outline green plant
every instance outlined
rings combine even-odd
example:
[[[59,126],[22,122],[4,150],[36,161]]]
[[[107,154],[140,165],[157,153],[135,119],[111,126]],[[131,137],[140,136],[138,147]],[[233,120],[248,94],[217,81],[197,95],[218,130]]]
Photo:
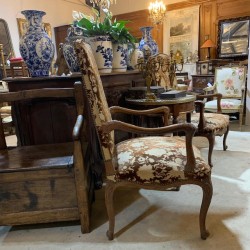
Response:
[[[127,29],[126,25],[129,21],[122,21],[124,20],[117,21],[116,18],[113,22],[112,19],[112,13],[108,10],[110,9],[106,8],[102,9],[104,16],[103,21],[101,21],[101,13],[95,9],[93,8],[92,7],[92,11],[94,15],[95,16],[87,16],[81,13],[74,12],[73,15],[74,18],[77,19],[77,26],[82,29],[83,29],[84,36],[88,37],[102,35],[109,35],[112,41],[115,42],[124,44],[125,43],[130,43],[134,44],[137,41],[135,37],[130,33],[128,27]]]
[[[83,14],[81,16],[83,17],[77,22],[77,26],[82,29],[85,36],[87,37],[99,35],[109,35],[112,25],[112,16],[110,12],[105,12],[105,16],[103,22],[101,22],[101,20],[100,13],[96,10],[93,7],[92,9],[93,13],[94,11],[95,17],[90,16],[90,17]]]
[[[125,25],[129,22],[127,21],[121,21],[123,20],[117,21],[115,20],[112,24],[111,28],[109,32],[112,41],[118,43],[122,44],[131,43],[133,44],[138,41],[137,40],[129,31],[129,30]]]

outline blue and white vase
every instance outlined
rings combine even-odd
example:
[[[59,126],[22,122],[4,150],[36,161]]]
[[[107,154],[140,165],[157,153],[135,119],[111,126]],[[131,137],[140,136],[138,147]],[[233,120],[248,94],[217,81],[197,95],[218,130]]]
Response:
[[[127,44],[113,43],[113,66],[112,68],[114,72],[125,72],[127,69],[127,52],[128,46]]]
[[[24,15],[28,22],[28,26],[27,31],[24,35],[20,40],[20,44],[19,49],[20,49],[20,53],[26,64],[28,68],[29,72],[32,77],[39,77],[48,76],[52,60],[54,56],[54,46],[51,39],[45,31],[42,24],[42,18],[46,13],[42,11],[32,10],[25,10],[21,12]]]
[[[158,52],[158,47],[157,43],[153,40],[151,33],[151,30],[154,28],[151,26],[147,26],[145,27],[141,27],[140,30],[142,31],[143,35],[143,36],[139,44],[139,47],[142,52],[143,50],[144,55],[144,59],[147,59],[148,56],[157,54]]]
[[[73,73],[76,72],[80,72],[80,68],[76,53],[74,47],[74,41],[76,41],[78,39],[84,39],[83,33],[83,29],[77,27],[77,21],[76,21],[68,28],[67,32],[67,36],[65,40],[65,42],[63,46],[63,54],[70,71]]]
[[[112,43],[110,37],[108,36],[98,36],[94,37],[91,37],[87,39],[94,53],[93,53],[100,73],[111,73],[112,69],[113,55]]]

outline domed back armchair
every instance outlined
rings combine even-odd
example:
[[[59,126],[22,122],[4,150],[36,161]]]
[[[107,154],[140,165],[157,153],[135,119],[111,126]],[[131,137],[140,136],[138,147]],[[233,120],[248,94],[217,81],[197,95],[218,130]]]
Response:
[[[84,107],[90,109],[95,127],[97,132],[105,166],[106,175],[105,194],[105,200],[109,221],[109,227],[107,234],[109,241],[114,238],[115,215],[114,206],[114,193],[115,189],[122,186],[148,189],[155,190],[166,190],[172,187],[178,187],[182,185],[193,184],[200,186],[203,191],[203,197],[200,212],[200,234],[202,239],[206,239],[209,235],[205,225],[206,216],[212,196],[211,169],[209,165],[204,161],[198,149],[192,145],[192,138],[196,128],[190,124],[178,124],[156,128],[143,128],[112,119],[112,114],[117,113],[136,114],[140,115],[152,113],[162,113],[164,118],[168,119],[168,107],[162,107],[155,109],[143,111],[137,111],[119,107],[108,107],[101,80],[93,54],[90,46],[82,40],[77,40],[75,44],[76,51],[79,61],[82,74],[82,83],[75,84],[77,106],[82,106],[84,96],[88,101],[88,107]],[[120,130],[143,135],[143,136],[130,139],[115,144],[113,130]],[[186,135],[184,139],[172,136],[163,136],[167,133],[177,132],[178,131],[184,131]]]

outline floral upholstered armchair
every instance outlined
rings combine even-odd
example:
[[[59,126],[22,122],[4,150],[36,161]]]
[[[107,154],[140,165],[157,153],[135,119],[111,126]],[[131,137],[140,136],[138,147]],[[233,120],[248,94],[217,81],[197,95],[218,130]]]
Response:
[[[82,105],[84,97],[88,99],[88,106],[86,107],[90,109],[98,136],[106,171],[105,202],[109,220],[109,227],[107,234],[109,241],[114,238],[115,215],[114,208],[114,200],[113,198],[115,189],[122,186],[127,186],[155,190],[166,190],[172,187],[180,187],[181,185],[194,184],[200,186],[203,191],[203,198],[201,203],[200,216],[200,234],[202,239],[206,239],[209,234],[205,225],[206,217],[212,196],[211,169],[209,165],[204,161],[198,149],[192,145],[192,138],[196,128],[190,124],[178,124],[156,128],[143,128],[112,119],[112,114],[119,112],[136,115],[163,113],[164,120],[168,119],[169,108],[165,107],[154,109],[141,111],[137,111],[119,107],[108,107],[103,87],[96,63],[92,53],[91,47],[82,40],[77,40],[75,44],[76,51],[80,64],[82,75],[82,83],[79,82],[75,84],[75,93],[78,110],[83,110]],[[114,139],[114,130],[120,130],[143,135],[143,136],[125,140],[115,144]],[[179,131],[184,131],[186,136],[185,139],[172,136],[165,136],[166,133],[178,132]],[[83,115],[80,111],[78,115],[80,122]],[[84,126],[81,122],[80,126]]]
[[[213,91],[216,93],[222,93],[222,98],[218,104],[216,100],[208,101],[205,105],[205,111],[214,112],[219,112],[225,114],[239,113],[239,119],[240,127],[242,126],[243,120],[244,97],[245,95],[246,71],[246,67],[244,66],[228,67],[220,67],[215,69],[215,75],[214,84],[212,87],[208,87],[204,89],[207,93],[209,91]]]

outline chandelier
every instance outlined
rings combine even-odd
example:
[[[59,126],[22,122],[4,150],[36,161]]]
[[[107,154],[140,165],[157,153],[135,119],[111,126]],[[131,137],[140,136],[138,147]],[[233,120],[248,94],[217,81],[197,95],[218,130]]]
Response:
[[[94,7],[98,7],[102,9],[109,9],[110,5],[111,4],[115,3],[116,5],[116,0],[89,0],[91,4],[92,2],[93,6]]]
[[[156,0],[155,2],[151,2],[148,8],[149,10],[149,16],[153,23],[157,25],[162,23],[165,17],[166,11],[166,7],[162,1],[160,1],[160,2]]]

